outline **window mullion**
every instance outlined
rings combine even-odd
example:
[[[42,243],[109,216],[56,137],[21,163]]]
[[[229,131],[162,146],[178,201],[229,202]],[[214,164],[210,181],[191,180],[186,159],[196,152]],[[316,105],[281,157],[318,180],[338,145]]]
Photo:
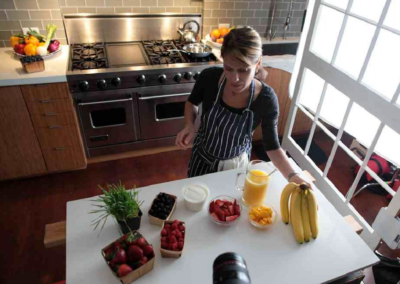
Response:
[[[395,104],[397,101],[399,97],[400,93],[400,82],[393,97],[391,101],[392,104]]]

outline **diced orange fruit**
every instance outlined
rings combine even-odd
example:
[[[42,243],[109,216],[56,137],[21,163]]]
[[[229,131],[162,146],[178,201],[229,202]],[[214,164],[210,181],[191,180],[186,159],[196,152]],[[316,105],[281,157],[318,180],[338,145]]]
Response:
[[[254,207],[249,211],[249,215],[250,219],[259,224],[262,225],[272,224],[273,222],[273,212],[271,208],[267,206],[263,205],[259,205],[261,206]]]

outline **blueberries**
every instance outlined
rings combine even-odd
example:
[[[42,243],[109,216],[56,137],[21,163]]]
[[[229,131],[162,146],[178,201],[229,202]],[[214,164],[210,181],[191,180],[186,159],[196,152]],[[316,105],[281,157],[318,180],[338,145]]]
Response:
[[[159,193],[156,197],[153,202],[153,204],[149,212],[149,214],[153,216],[161,219],[166,220],[172,209],[175,201],[176,200],[169,195],[164,193]]]
[[[37,55],[33,56],[27,56],[23,57],[20,59],[21,63],[25,64],[29,64],[30,63],[43,61],[43,58],[41,56]]]

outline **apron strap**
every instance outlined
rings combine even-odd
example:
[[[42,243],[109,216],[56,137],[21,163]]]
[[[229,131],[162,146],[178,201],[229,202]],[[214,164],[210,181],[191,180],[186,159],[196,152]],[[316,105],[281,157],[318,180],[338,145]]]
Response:
[[[253,79],[251,84],[250,91],[250,96],[247,107],[246,106],[246,111],[249,111],[250,109],[251,104],[253,101],[255,90],[255,83]]]
[[[222,91],[226,81],[226,76],[224,75],[222,80],[219,86],[219,87],[216,99],[214,103],[214,107],[219,101],[219,99],[221,95],[221,89]]]

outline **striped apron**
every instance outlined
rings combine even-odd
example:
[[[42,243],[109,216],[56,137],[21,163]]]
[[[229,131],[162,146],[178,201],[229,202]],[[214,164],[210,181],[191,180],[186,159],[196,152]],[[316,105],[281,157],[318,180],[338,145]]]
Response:
[[[252,135],[253,113],[250,108],[254,96],[255,84],[253,79],[250,89],[250,96],[248,104],[242,114],[236,114],[223,107],[220,103],[222,99],[223,90],[226,83],[225,76],[219,86],[217,97],[211,109],[206,113],[202,115],[200,126],[193,145],[191,158],[188,169],[188,177],[193,177],[215,172],[217,172],[219,162],[237,157],[246,152],[250,161]]]

